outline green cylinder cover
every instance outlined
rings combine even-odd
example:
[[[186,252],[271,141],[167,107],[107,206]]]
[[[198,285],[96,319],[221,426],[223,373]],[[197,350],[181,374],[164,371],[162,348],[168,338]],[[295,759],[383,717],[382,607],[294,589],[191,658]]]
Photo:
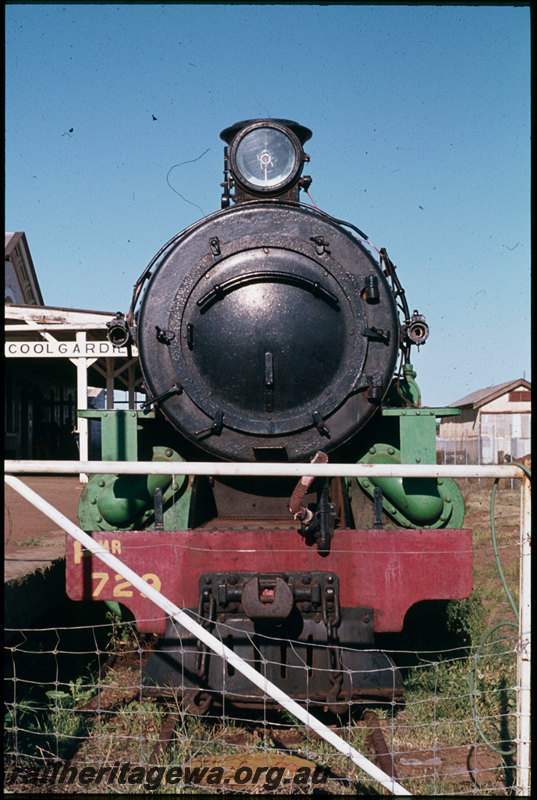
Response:
[[[125,526],[139,514],[152,505],[154,489],[158,487],[164,491],[171,483],[171,476],[152,475],[148,476],[117,476],[103,488],[98,497],[98,509],[103,518],[111,525]]]
[[[464,518],[464,502],[456,482],[451,479],[386,477],[370,477],[358,479],[358,483],[367,494],[372,496],[374,487],[382,489],[384,510],[399,523],[407,524],[411,527],[438,528],[448,524],[455,528],[461,528]],[[361,461],[361,463],[376,464],[392,464],[397,465],[401,464],[400,451],[393,447],[383,444],[376,444]]]
[[[371,481],[382,490],[384,497],[403,513],[407,518],[416,524],[430,524],[436,521],[442,513],[444,503],[437,489],[435,479],[419,478],[375,478]]]

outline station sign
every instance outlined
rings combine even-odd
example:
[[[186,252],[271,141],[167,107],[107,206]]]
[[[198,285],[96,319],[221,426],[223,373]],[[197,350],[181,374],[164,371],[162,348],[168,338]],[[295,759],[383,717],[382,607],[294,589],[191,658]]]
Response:
[[[71,358],[97,358],[116,357],[127,358],[129,355],[127,347],[116,347],[107,341],[87,341],[82,343],[74,341],[49,341],[9,341],[5,343],[5,356],[13,358],[40,358],[45,357],[58,358],[62,357]],[[131,354],[134,357],[138,355],[137,348],[133,346]]]

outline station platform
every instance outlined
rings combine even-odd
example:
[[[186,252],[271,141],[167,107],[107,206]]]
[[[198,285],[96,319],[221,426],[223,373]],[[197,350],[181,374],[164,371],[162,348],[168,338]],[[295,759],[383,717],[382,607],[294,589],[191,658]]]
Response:
[[[10,487],[4,484],[4,623],[6,629],[30,628],[65,598],[65,533],[53,522]],[[83,487],[77,476],[37,476],[23,475],[21,480],[76,524],[78,501]]]

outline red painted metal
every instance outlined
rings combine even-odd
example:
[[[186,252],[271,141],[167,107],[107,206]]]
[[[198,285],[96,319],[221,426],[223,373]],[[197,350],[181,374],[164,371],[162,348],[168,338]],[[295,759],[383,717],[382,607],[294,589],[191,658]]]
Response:
[[[328,556],[321,556],[315,546],[307,546],[296,530],[276,531],[213,531],[201,530],[166,532],[97,532],[92,536],[181,608],[197,608],[199,595],[198,581],[201,574],[207,572],[257,572],[270,573],[303,570],[331,570],[338,574],[340,586],[340,603],[342,607],[370,607],[374,609],[374,628],[376,632],[396,632],[402,629],[406,611],[421,600],[465,598],[471,594],[473,581],[472,539],[470,530],[399,530],[336,530]],[[165,633],[165,618],[154,604],[77,543],[69,541],[66,555],[66,573],[67,593],[72,600],[116,600],[131,610],[141,631]]]

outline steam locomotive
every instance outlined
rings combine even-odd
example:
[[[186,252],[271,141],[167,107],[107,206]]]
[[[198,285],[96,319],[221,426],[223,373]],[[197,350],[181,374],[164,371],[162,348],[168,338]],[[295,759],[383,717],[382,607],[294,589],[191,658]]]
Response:
[[[81,494],[79,525],[296,699],[340,713],[358,704],[402,700],[402,678],[392,659],[375,644],[378,634],[401,631],[408,608],[423,600],[465,598],[472,590],[471,532],[463,529],[464,505],[455,481],[430,478],[305,479],[181,475],[183,460],[261,462],[436,463],[436,418],[459,410],[423,407],[410,355],[412,347],[425,344],[429,331],[424,315],[410,310],[394,265],[384,248],[376,253],[363,231],[300,200],[300,192],[308,193],[311,177],[303,175],[310,129],[286,119],[259,119],[239,122],[224,130],[224,176],[221,209],[180,232],[158,251],[136,284],[130,309],[108,323],[108,338],[117,346],[137,347],[147,398],[141,409],[78,412],[101,420],[103,460],[152,460],[170,463],[170,476],[93,475]],[[128,607],[140,630],[160,634],[159,644],[144,668],[144,684],[175,690],[187,707],[201,714],[224,697],[231,706],[266,707],[266,696],[178,625],[161,617],[151,602],[74,542],[67,546],[67,588],[70,598],[104,600]]]

